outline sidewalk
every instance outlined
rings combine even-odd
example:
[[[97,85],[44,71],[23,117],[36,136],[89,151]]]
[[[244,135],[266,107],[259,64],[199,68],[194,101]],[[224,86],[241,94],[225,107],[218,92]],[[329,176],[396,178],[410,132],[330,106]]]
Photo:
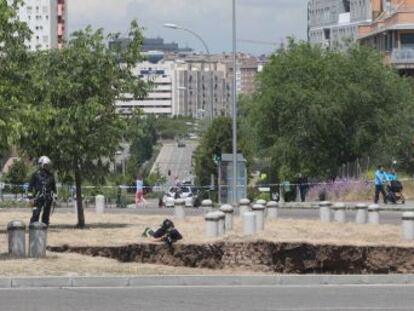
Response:
[[[301,275],[274,275],[268,276],[264,275],[246,276],[220,276],[216,275],[212,276],[200,276],[196,275],[190,276],[141,276],[119,277],[52,277],[38,278],[34,277],[30,278],[8,278],[0,279],[0,289],[23,288],[65,288],[69,287],[80,288],[109,287],[142,287],[197,286],[247,286],[309,286],[334,285],[414,285],[414,274],[408,275]]]

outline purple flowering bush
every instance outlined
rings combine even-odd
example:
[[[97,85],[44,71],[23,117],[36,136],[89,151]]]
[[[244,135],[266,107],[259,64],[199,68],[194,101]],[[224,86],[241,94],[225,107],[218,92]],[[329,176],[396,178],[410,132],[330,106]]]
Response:
[[[372,182],[363,180],[353,179],[345,179],[337,179],[333,182],[324,182],[311,185],[307,195],[307,200],[310,201],[328,200],[335,201],[346,201],[367,200],[371,200],[373,195],[374,187]]]

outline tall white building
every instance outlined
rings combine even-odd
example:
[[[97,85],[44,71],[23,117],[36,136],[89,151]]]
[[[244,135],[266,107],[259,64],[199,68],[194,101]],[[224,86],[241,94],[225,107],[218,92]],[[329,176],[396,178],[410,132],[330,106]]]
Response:
[[[25,0],[23,6],[19,7],[18,15],[19,21],[26,22],[32,33],[31,40],[27,43],[30,50],[41,50],[53,48],[62,48],[67,38],[67,0]]]
[[[175,69],[176,65],[174,62],[160,62],[156,63],[144,62],[137,65],[134,70],[134,74],[142,80],[151,83],[151,88],[146,97],[138,100],[132,98],[132,95],[128,94],[124,94],[116,103],[117,111],[122,114],[127,115],[132,113],[134,109],[139,108],[146,114],[166,115],[170,116],[176,114],[174,110],[175,104],[175,99],[177,90]]]

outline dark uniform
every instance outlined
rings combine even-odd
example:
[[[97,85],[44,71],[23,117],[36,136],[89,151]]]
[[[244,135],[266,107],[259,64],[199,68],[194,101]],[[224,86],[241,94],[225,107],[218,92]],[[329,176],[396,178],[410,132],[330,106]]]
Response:
[[[41,168],[33,174],[28,190],[29,194],[29,198],[34,199],[34,203],[33,214],[30,223],[37,222],[39,221],[40,214],[43,208],[42,221],[44,224],[49,225],[49,219],[51,208],[53,201],[53,196],[56,192],[56,186],[54,177],[52,173],[45,169]]]

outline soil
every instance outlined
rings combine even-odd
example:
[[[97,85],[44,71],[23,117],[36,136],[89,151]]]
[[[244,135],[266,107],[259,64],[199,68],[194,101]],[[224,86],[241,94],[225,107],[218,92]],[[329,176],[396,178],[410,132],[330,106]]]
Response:
[[[110,247],[72,247],[68,246],[50,247],[49,250],[55,252],[71,252],[85,255],[107,257],[126,263],[133,262],[149,264],[156,264],[180,267],[219,269],[238,269],[242,268],[250,271],[261,272],[311,274],[315,273],[330,274],[376,274],[399,273],[414,273],[414,248],[378,246],[349,246],[327,245],[316,245],[305,243],[277,243],[264,241],[236,242],[217,242],[209,244],[177,244],[170,247],[164,244],[144,243]]]

